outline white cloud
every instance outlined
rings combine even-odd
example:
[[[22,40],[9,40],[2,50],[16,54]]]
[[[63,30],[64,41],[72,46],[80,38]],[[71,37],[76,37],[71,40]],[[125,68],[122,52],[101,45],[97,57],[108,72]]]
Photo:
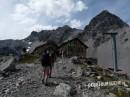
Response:
[[[16,20],[18,23],[23,24],[28,24],[26,23],[34,24],[36,22],[35,19],[34,19],[31,17],[33,12],[29,7],[24,5],[25,4],[17,4],[15,7],[14,14],[12,15],[15,21]]]
[[[45,30],[52,30],[57,28],[57,26],[47,25],[44,26],[39,24],[37,24],[35,25],[28,30],[33,31],[31,30],[35,31],[39,31],[38,32],[44,29]]]
[[[74,20],[70,21],[70,26],[74,28],[80,28],[82,24],[81,24],[80,20],[72,19]]]
[[[57,28],[58,25],[62,26],[62,24],[67,24],[73,17],[74,13],[80,12],[87,9],[86,5],[85,4],[82,0],[22,0],[14,3],[13,0],[8,1],[4,0],[6,5],[11,5],[9,6],[0,6],[3,10],[4,14],[3,12],[2,18],[0,18],[1,22],[0,25],[2,25],[0,31],[0,39],[7,39],[11,38],[16,39],[22,39],[30,34],[32,30],[41,31],[39,30],[47,29],[45,30],[53,29]],[[5,9],[9,10],[5,12]]]
[[[42,17],[52,18],[56,19],[57,18],[63,17],[64,18],[68,18],[74,13],[82,11],[86,9],[87,9],[87,8],[84,2],[80,0],[76,1],[78,0],[45,0],[47,1],[43,0],[29,0],[29,1],[23,4],[17,4],[15,7],[15,11],[13,15],[15,19],[16,20],[20,22],[21,23],[26,23],[28,22],[35,23],[38,17],[42,15],[44,16]]]
[[[29,7],[37,13],[43,13],[47,16],[55,18],[59,17],[58,18],[63,16],[64,17],[68,17],[74,12],[81,11],[87,8],[85,4],[84,5],[83,1],[79,0],[80,1],[74,0],[45,0],[47,1],[43,0],[29,0],[28,5]]]
[[[79,1],[78,1],[75,6],[76,10],[78,11],[82,11],[84,9],[88,9],[88,7],[83,3],[85,2]]]

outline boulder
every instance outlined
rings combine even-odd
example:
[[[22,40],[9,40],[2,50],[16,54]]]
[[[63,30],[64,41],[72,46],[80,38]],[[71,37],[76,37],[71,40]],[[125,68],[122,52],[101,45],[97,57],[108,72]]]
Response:
[[[56,96],[61,97],[68,97],[70,95],[71,87],[72,86],[68,86],[70,85],[64,83],[60,83],[56,88],[53,94]]]
[[[0,80],[4,79],[2,78],[4,77],[0,76]]]
[[[16,85],[17,87],[25,83],[25,79],[22,77],[18,78],[18,79],[16,83]]]
[[[0,72],[4,73],[2,72],[4,72],[16,70],[14,62],[15,62],[15,58],[11,56],[9,57],[7,57],[6,61],[1,64],[0,65]]]
[[[77,67],[76,77],[81,77],[83,73],[83,69],[82,71],[81,67]]]
[[[97,76],[97,79],[100,80],[102,79],[102,76]]]

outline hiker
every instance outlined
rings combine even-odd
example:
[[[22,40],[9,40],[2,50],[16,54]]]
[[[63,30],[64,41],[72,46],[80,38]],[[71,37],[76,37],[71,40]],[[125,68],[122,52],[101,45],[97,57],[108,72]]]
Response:
[[[44,79],[41,81],[46,84],[47,82],[48,77],[50,76],[52,67],[51,66],[51,58],[49,50],[45,50],[45,51],[42,56],[41,61],[41,63],[43,67],[43,77]]]

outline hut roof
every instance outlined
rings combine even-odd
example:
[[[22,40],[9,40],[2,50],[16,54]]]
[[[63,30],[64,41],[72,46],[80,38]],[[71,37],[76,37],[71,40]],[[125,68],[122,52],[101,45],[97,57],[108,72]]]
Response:
[[[64,45],[65,45],[70,42],[76,40],[77,40],[83,45],[87,48],[88,48],[88,46],[78,38],[72,38],[65,40],[60,46],[59,44],[59,48],[63,46]]]
[[[52,44],[56,46],[58,48],[59,48],[68,43],[69,42],[76,40],[77,40],[83,45],[87,48],[89,47],[83,42],[79,39],[77,38],[70,38],[64,41],[60,44],[56,44],[56,43],[52,41],[48,41],[42,42],[44,41],[39,41],[33,42],[29,50],[29,53],[33,53],[35,50],[36,49],[47,44]]]

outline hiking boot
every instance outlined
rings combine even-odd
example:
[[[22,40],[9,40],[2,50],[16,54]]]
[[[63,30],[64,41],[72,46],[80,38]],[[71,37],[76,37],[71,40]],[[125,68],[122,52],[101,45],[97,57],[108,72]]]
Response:
[[[44,79],[42,79],[42,84],[44,84]]]
[[[45,86],[49,86],[49,85],[46,81]]]
[[[52,78],[51,74],[50,76],[49,74],[49,78]]]

